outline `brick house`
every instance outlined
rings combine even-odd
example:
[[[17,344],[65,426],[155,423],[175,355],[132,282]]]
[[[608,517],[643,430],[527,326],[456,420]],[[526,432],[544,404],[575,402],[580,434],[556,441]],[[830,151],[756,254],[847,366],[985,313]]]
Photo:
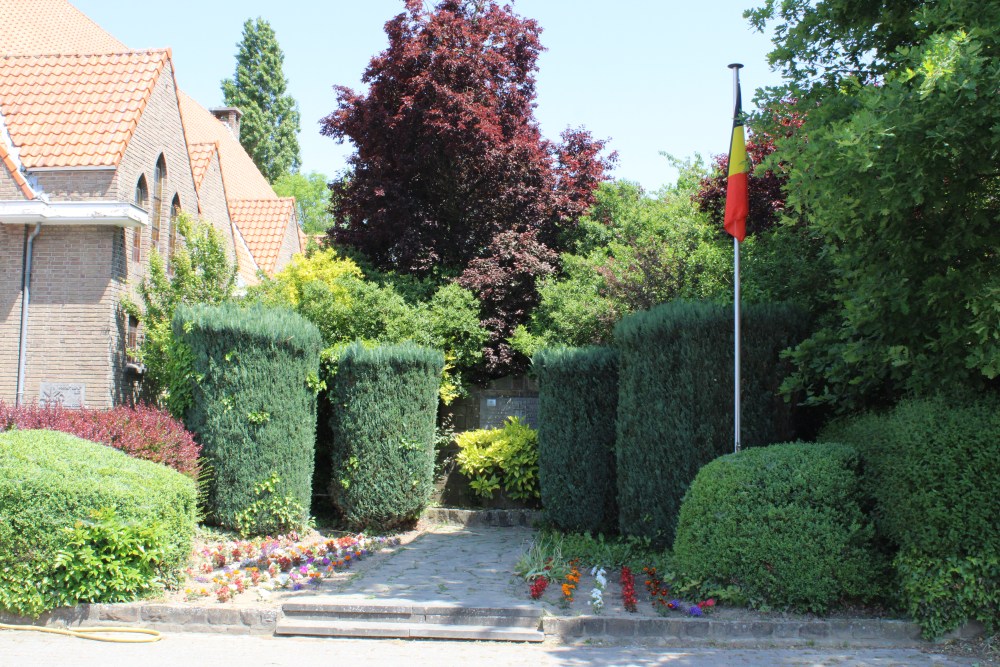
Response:
[[[119,306],[144,279],[152,252],[166,260],[183,241],[176,232],[175,219],[182,210],[210,221],[222,235],[242,286],[255,283],[260,272],[273,274],[305,247],[292,199],[279,199],[237,140],[240,111],[233,109],[206,110],[178,89],[170,50],[129,50],[64,0],[0,0],[0,197],[0,402],[62,401],[66,405],[105,407],[130,400],[138,377],[134,365],[128,365],[127,349],[137,343],[138,325]]]

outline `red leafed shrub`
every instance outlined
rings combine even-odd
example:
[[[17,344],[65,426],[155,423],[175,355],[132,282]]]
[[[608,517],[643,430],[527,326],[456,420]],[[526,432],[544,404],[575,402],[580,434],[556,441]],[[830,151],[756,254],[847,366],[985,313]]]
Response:
[[[17,408],[0,402],[0,431],[13,429],[46,429],[68,433],[84,439],[114,447],[133,457],[163,464],[197,480],[200,472],[199,459],[201,448],[182,424],[167,412],[150,406],[127,407],[121,406],[106,410],[29,406]]]

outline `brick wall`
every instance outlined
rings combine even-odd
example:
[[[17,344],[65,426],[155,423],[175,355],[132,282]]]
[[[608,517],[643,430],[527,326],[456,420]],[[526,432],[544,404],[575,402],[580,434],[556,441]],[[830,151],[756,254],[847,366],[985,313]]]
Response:
[[[160,239],[158,250],[163,258],[167,259],[170,218],[170,205],[175,195],[179,196],[182,210],[195,214],[198,210],[198,202],[186,144],[184,137],[171,67],[169,62],[161,74],[118,167],[115,177],[114,197],[121,201],[133,202],[136,184],[141,174],[145,176],[151,208],[154,194],[154,170],[160,154],[164,155],[166,170],[161,207]],[[125,236],[127,279],[133,290],[144,279],[151,246],[152,229],[150,225],[137,231],[127,230]],[[131,251],[134,233],[141,233],[141,260],[137,263],[131,260]]]
[[[79,201],[115,199],[114,169],[90,170],[77,170],[61,169],[52,171],[31,171],[32,175],[36,178],[39,188],[47,194],[52,201]]]
[[[21,289],[24,231],[24,226],[0,224],[0,400],[12,404],[15,400],[21,302]]]
[[[223,185],[218,152],[216,152],[213,156],[201,184],[198,194],[201,209],[200,216],[211,223],[226,242],[227,254],[232,262],[236,262],[236,257],[234,245],[234,237]]]
[[[0,165],[0,200],[24,200],[25,198],[19,186],[5,166]]]
[[[116,389],[113,358],[121,353],[115,332],[117,294],[120,289],[112,274],[114,247],[121,233],[120,229],[104,227],[43,226],[34,243],[29,312],[25,396],[27,402],[38,401],[42,382],[85,384],[85,402],[88,407],[111,407]]]

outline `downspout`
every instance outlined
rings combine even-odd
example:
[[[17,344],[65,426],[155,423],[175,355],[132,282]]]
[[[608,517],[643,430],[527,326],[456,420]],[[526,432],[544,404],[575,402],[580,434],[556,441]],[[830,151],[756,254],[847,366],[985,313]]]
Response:
[[[31,273],[33,241],[40,232],[41,222],[39,221],[29,237],[27,227],[24,232],[26,237],[23,264],[24,270],[22,282],[22,298],[21,323],[19,345],[18,370],[15,406],[23,406],[23,399],[25,380],[28,314],[30,301],[30,281]]]

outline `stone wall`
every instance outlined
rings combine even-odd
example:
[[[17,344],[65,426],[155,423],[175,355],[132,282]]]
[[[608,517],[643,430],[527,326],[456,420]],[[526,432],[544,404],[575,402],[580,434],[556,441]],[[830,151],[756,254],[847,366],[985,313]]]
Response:
[[[495,380],[484,386],[474,386],[469,389],[469,395],[454,402],[449,411],[452,416],[452,423],[456,431],[461,431],[500,427],[508,416],[517,416],[533,427],[537,427],[538,386],[532,379],[522,375],[505,377]]]

